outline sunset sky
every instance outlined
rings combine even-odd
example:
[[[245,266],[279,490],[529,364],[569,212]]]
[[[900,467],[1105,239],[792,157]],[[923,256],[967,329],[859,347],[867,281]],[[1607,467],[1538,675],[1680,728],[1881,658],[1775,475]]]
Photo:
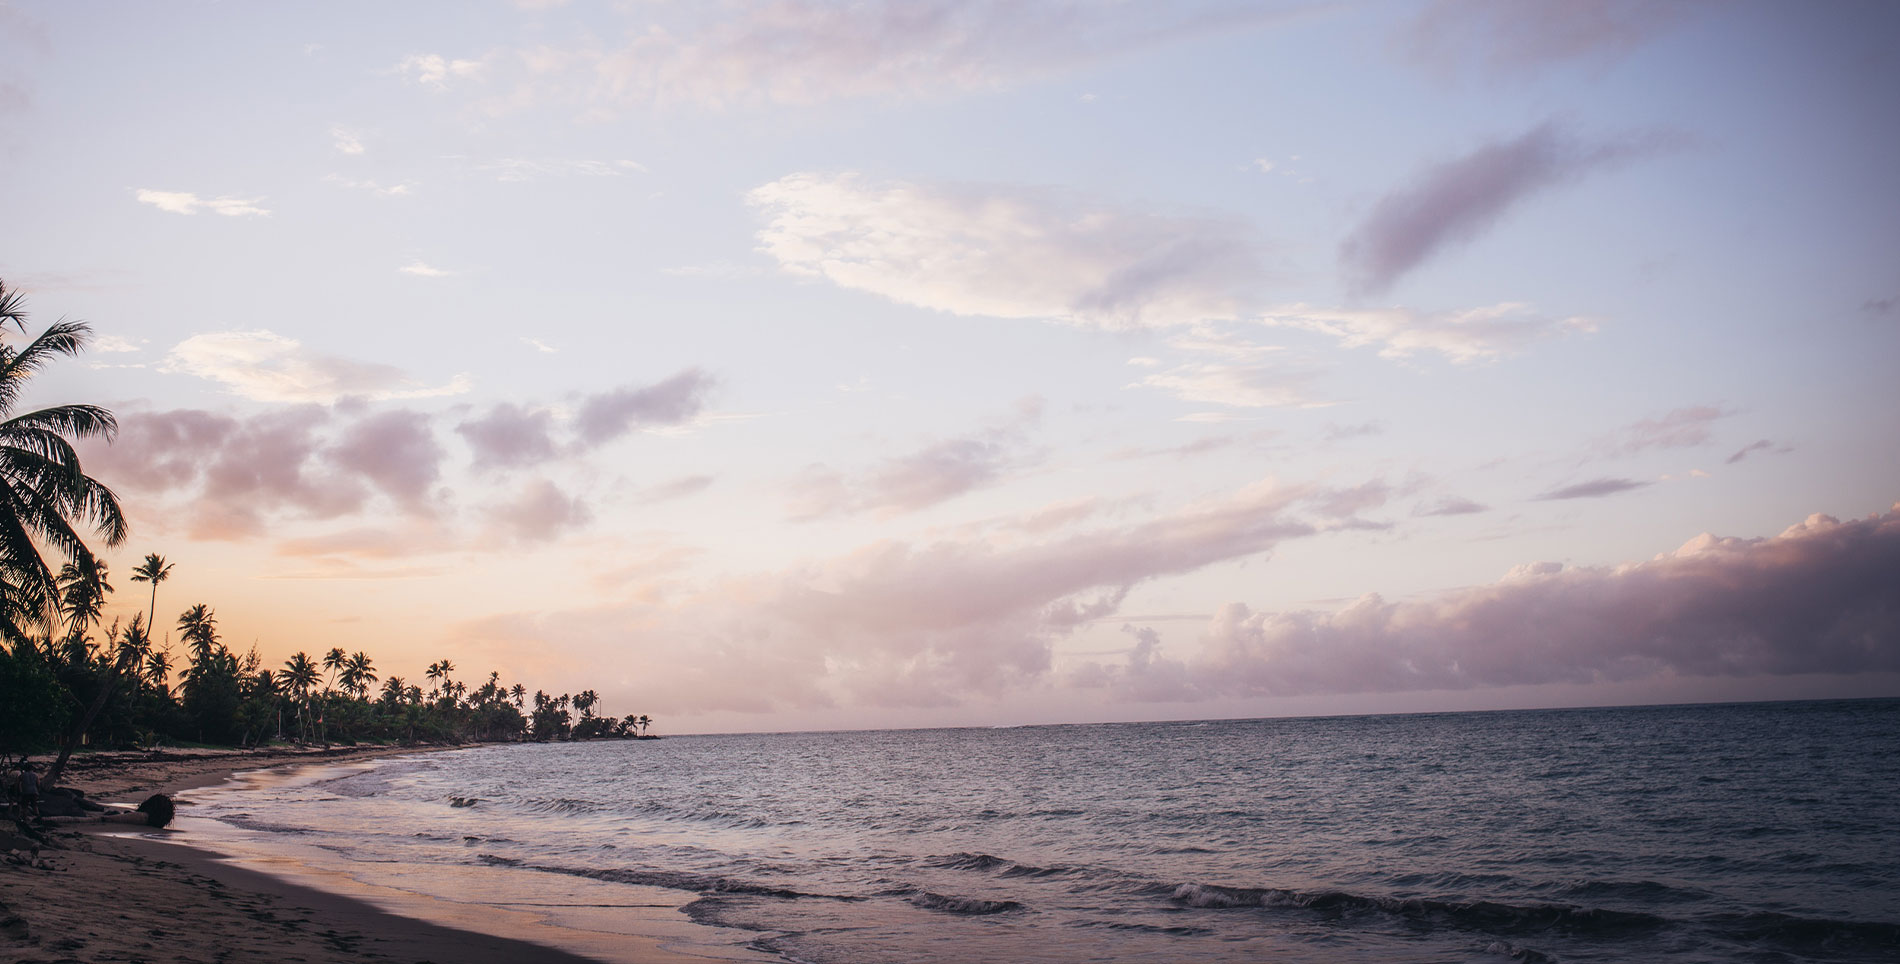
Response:
[[[1900,5],[1881,2],[824,2],[105,3],[0,1],[1,280],[26,292],[34,322],[83,318],[97,334],[89,352],[40,375],[27,404],[98,401],[121,419],[116,444],[86,448],[86,468],[121,494],[134,533],[111,558],[118,616],[148,603],[129,571],[149,551],[176,564],[158,599],[162,627],[196,601],[215,608],[227,644],[267,660],[341,646],[417,683],[432,660],[559,693],[598,689],[609,713],[651,713],[660,732],[1153,719],[1900,693]]]

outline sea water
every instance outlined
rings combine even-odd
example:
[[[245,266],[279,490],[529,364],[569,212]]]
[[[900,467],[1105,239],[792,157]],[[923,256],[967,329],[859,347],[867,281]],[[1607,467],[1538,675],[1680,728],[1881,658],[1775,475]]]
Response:
[[[189,808],[214,844],[247,838],[254,852],[297,852],[325,873],[466,906],[537,910],[541,941],[590,932],[574,949],[599,954],[616,915],[658,912],[678,921],[673,947],[699,956],[837,964],[887,962],[1622,961],[1900,961],[1900,700],[1873,700],[1200,722],[665,737],[659,740],[492,746],[379,761],[242,790],[200,792]]]

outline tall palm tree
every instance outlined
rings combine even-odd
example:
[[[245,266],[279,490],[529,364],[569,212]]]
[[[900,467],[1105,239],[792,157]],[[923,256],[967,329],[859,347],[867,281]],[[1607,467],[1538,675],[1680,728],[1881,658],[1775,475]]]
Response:
[[[522,684],[517,683],[510,688],[509,692],[518,710],[523,707],[526,693],[525,687]]]
[[[150,608],[146,625],[155,627],[156,592],[159,584],[168,579],[173,566],[165,561],[163,556],[156,553],[151,553],[146,555],[142,563],[134,569],[131,578],[133,582],[150,582],[152,587]]]
[[[81,536],[84,529],[94,531],[108,547],[120,545],[128,529],[116,497],[109,488],[85,474],[71,440],[90,437],[113,438],[118,423],[106,408],[81,404],[62,405],[14,415],[14,410],[31,376],[59,356],[76,356],[82,349],[91,328],[83,323],[63,320],[53,323],[19,349],[0,341],[0,632],[16,643],[29,638],[27,628],[53,626],[60,596],[55,574],[41,555],[42,546],[88,568],[96,561]],[[26,315],[21,294],[0,282],[0,329],[11,323],[24,335]]]

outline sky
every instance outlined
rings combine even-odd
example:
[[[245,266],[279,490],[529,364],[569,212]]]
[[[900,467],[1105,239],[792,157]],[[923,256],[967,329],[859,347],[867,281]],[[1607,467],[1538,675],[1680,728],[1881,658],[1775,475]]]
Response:
[[[133,533],[109,558],[120,618],[151,603],[130,569],[153,551],[175,566],[157,592],[161,629],[194,602],[213,607],[227,645],[276,665],[294,652],[368,651],[379,673],[418,681],[432,661],[554,693],[598,690],[606,712],[651,714],[659,732],[1020,724],[1900,694],[1900,111],[1900,7],[1881,2],[1326,2],[484,0],[323,5],[0,1],[0,280],[26,293],[33,324],[82,318],[96,333],[87,353],[39,374],[25,405],[100,402],[119,417],[117,440],[84,448],[86,470],[119,493]]]

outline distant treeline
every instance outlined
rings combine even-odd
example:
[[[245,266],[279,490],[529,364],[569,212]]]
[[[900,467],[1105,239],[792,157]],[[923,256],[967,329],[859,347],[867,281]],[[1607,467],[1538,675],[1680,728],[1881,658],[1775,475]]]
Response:
[[[603,716],[594,690],[555,696],[504,683],[496,672],[476,686],[455,677],[456,667],[446,658],[429,665],[423,687],[398,676],[380,677],[369,654],[334,648],[318,659],[299,651],[278,668],[266,667],[255,649],[236,655],[218,637],[214,611],[199,603],[182,612],[176,623],[182,654],[152,646],[142,614],[104,630],[103,641],[94,638],[98,596],[110,590],[100,563],[99,571],[92,580],[74,570],[61,573],[67,632],[61,637],[23,638],[0,652],[0,752],[9,755],[50,750],[69,739],[95,746],[130,747],[180,743],[249,746],[280,740],[332,743],[392,743],[574,739],[641,736],[652,721],[644,715]],[[154,554],[132,576],[137,581],[161,582],[171,567]],[[173,685],[174,663],[181,655],[182,666]]]

